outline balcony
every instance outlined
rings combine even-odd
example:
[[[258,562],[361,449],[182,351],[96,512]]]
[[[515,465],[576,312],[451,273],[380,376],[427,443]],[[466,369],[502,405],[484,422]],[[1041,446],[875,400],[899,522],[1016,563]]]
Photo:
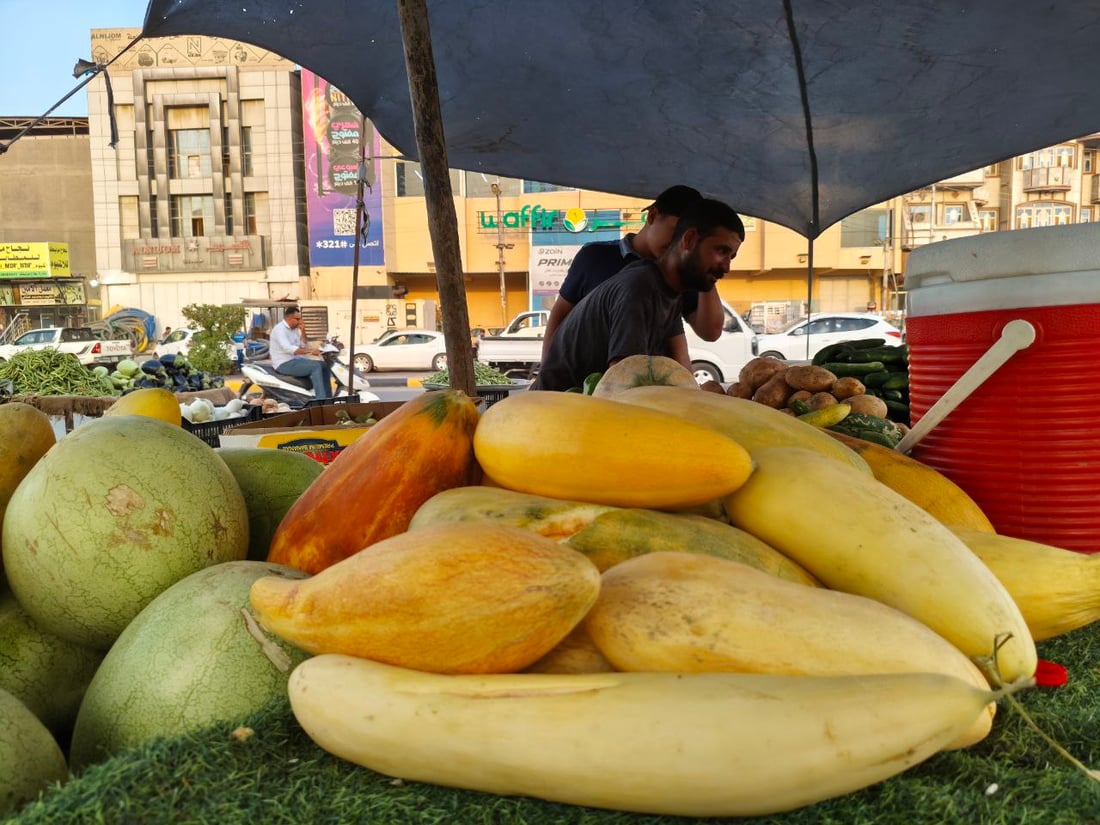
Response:
[[[1071,187],[1071,183],[1077,171],[1071,167],[1043,167],[1023,171],[1023,188],[1025,192],[1068,191]]]
[[[939,182],[938,186],[945,189],[964,189],[975,188],[983,185],[985,181],[984,167],[978,169],[963,173],[943,180]]]
[[[1091,180],[1090,191],[1090,203],[1100,203],[1100,175],[1094,175]]]

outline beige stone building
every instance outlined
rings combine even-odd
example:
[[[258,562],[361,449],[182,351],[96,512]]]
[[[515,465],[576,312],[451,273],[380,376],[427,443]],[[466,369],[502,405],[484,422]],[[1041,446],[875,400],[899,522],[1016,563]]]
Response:
[[[92,30],[92,59],[109,65],[118,143],[112,149],[106,82],[101,74],[89,84],[90,153],[95,214],[96,266],[105,308],[115,305],[137,307],[155,315],[162,326],[183,324],[182,309],[189,304],[233,304],[248,299],[297,297],[308,266],[302,203],[303,179],[300,151],[301,119],[299,76],[294,63],[253,46],[209,37],[182,37],[140,41],[126,50],[139,33],[138,29]]]
[[[0,118],[0,143],[9,148],[0,155],[0,331],[13,337],[28,328],[83,324],[95,316],[86,282],[96,274],[91,170],[89,162],[88,118],[53,117],[42,119],[24,117]],[[52,263],[49,259],[48,245],[56,248]],[[64,261],[59,261],[58,247],[64,247]],[[28,268],[21,274],[16,267]]]

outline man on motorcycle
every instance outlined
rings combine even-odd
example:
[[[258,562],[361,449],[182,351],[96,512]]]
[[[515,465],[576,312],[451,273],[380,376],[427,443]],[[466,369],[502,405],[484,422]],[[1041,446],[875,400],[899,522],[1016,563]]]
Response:
[[[310,346],[301,327],[301,313],[299,307],[289,307],[285,310],[283,320],[272,329],[269,339],[269,353],[274,370],[285,375],[310,379],[315,398],[329,398],[332,394],[332,374],[329,364],[322,359],[301,356],[321,356],[321,350]]]

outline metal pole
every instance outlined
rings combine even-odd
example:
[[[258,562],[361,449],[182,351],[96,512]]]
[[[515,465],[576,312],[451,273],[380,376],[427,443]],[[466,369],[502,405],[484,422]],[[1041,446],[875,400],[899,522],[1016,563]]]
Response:
[[[443,314],[443,329],[447,352],[450,386],[474,397],[476,390],[468,311],[461,261],[457,219],[451,187],[426,0],[397,0],[399,18],[401,26],[419,159],[424,176],[425,197],[432,248],[437,270],[437,282]]]
[[[493,183],[490,187],[496,198],[496,217],[498,260],[497,259],[498,268],[502,321],[502,327],[507,326],[508,320],[504,252],[505,246],[503,236],[501,201],[501,189],[498,183]]]
[[[358,151],[359,159],[357,174],[355,233],[353,257],[352,287],[350,305],[348,356],[348,382],[347,391],[349,396],[358,396],[355,387],[355,344],[356,338],[357,298],[361,249],[363,240],[362,233],[364,210],[364,186],[366,178],[365,143],[366,124],[364,115],[360,112],[359,123],[360,130]]]

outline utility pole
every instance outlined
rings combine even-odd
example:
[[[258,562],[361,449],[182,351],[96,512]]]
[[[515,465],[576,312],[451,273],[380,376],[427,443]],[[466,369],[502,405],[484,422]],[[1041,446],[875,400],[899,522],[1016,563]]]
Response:
[[[504,244],[503,233],[501,202],[501,189],[498,182],[493,182],[490,187],[496,199],[496,219],[498,259],[497,259],[502,317],[502,327],[507,326],[509,319],[507,305],[504,250],[513,248],[514,244]]]

